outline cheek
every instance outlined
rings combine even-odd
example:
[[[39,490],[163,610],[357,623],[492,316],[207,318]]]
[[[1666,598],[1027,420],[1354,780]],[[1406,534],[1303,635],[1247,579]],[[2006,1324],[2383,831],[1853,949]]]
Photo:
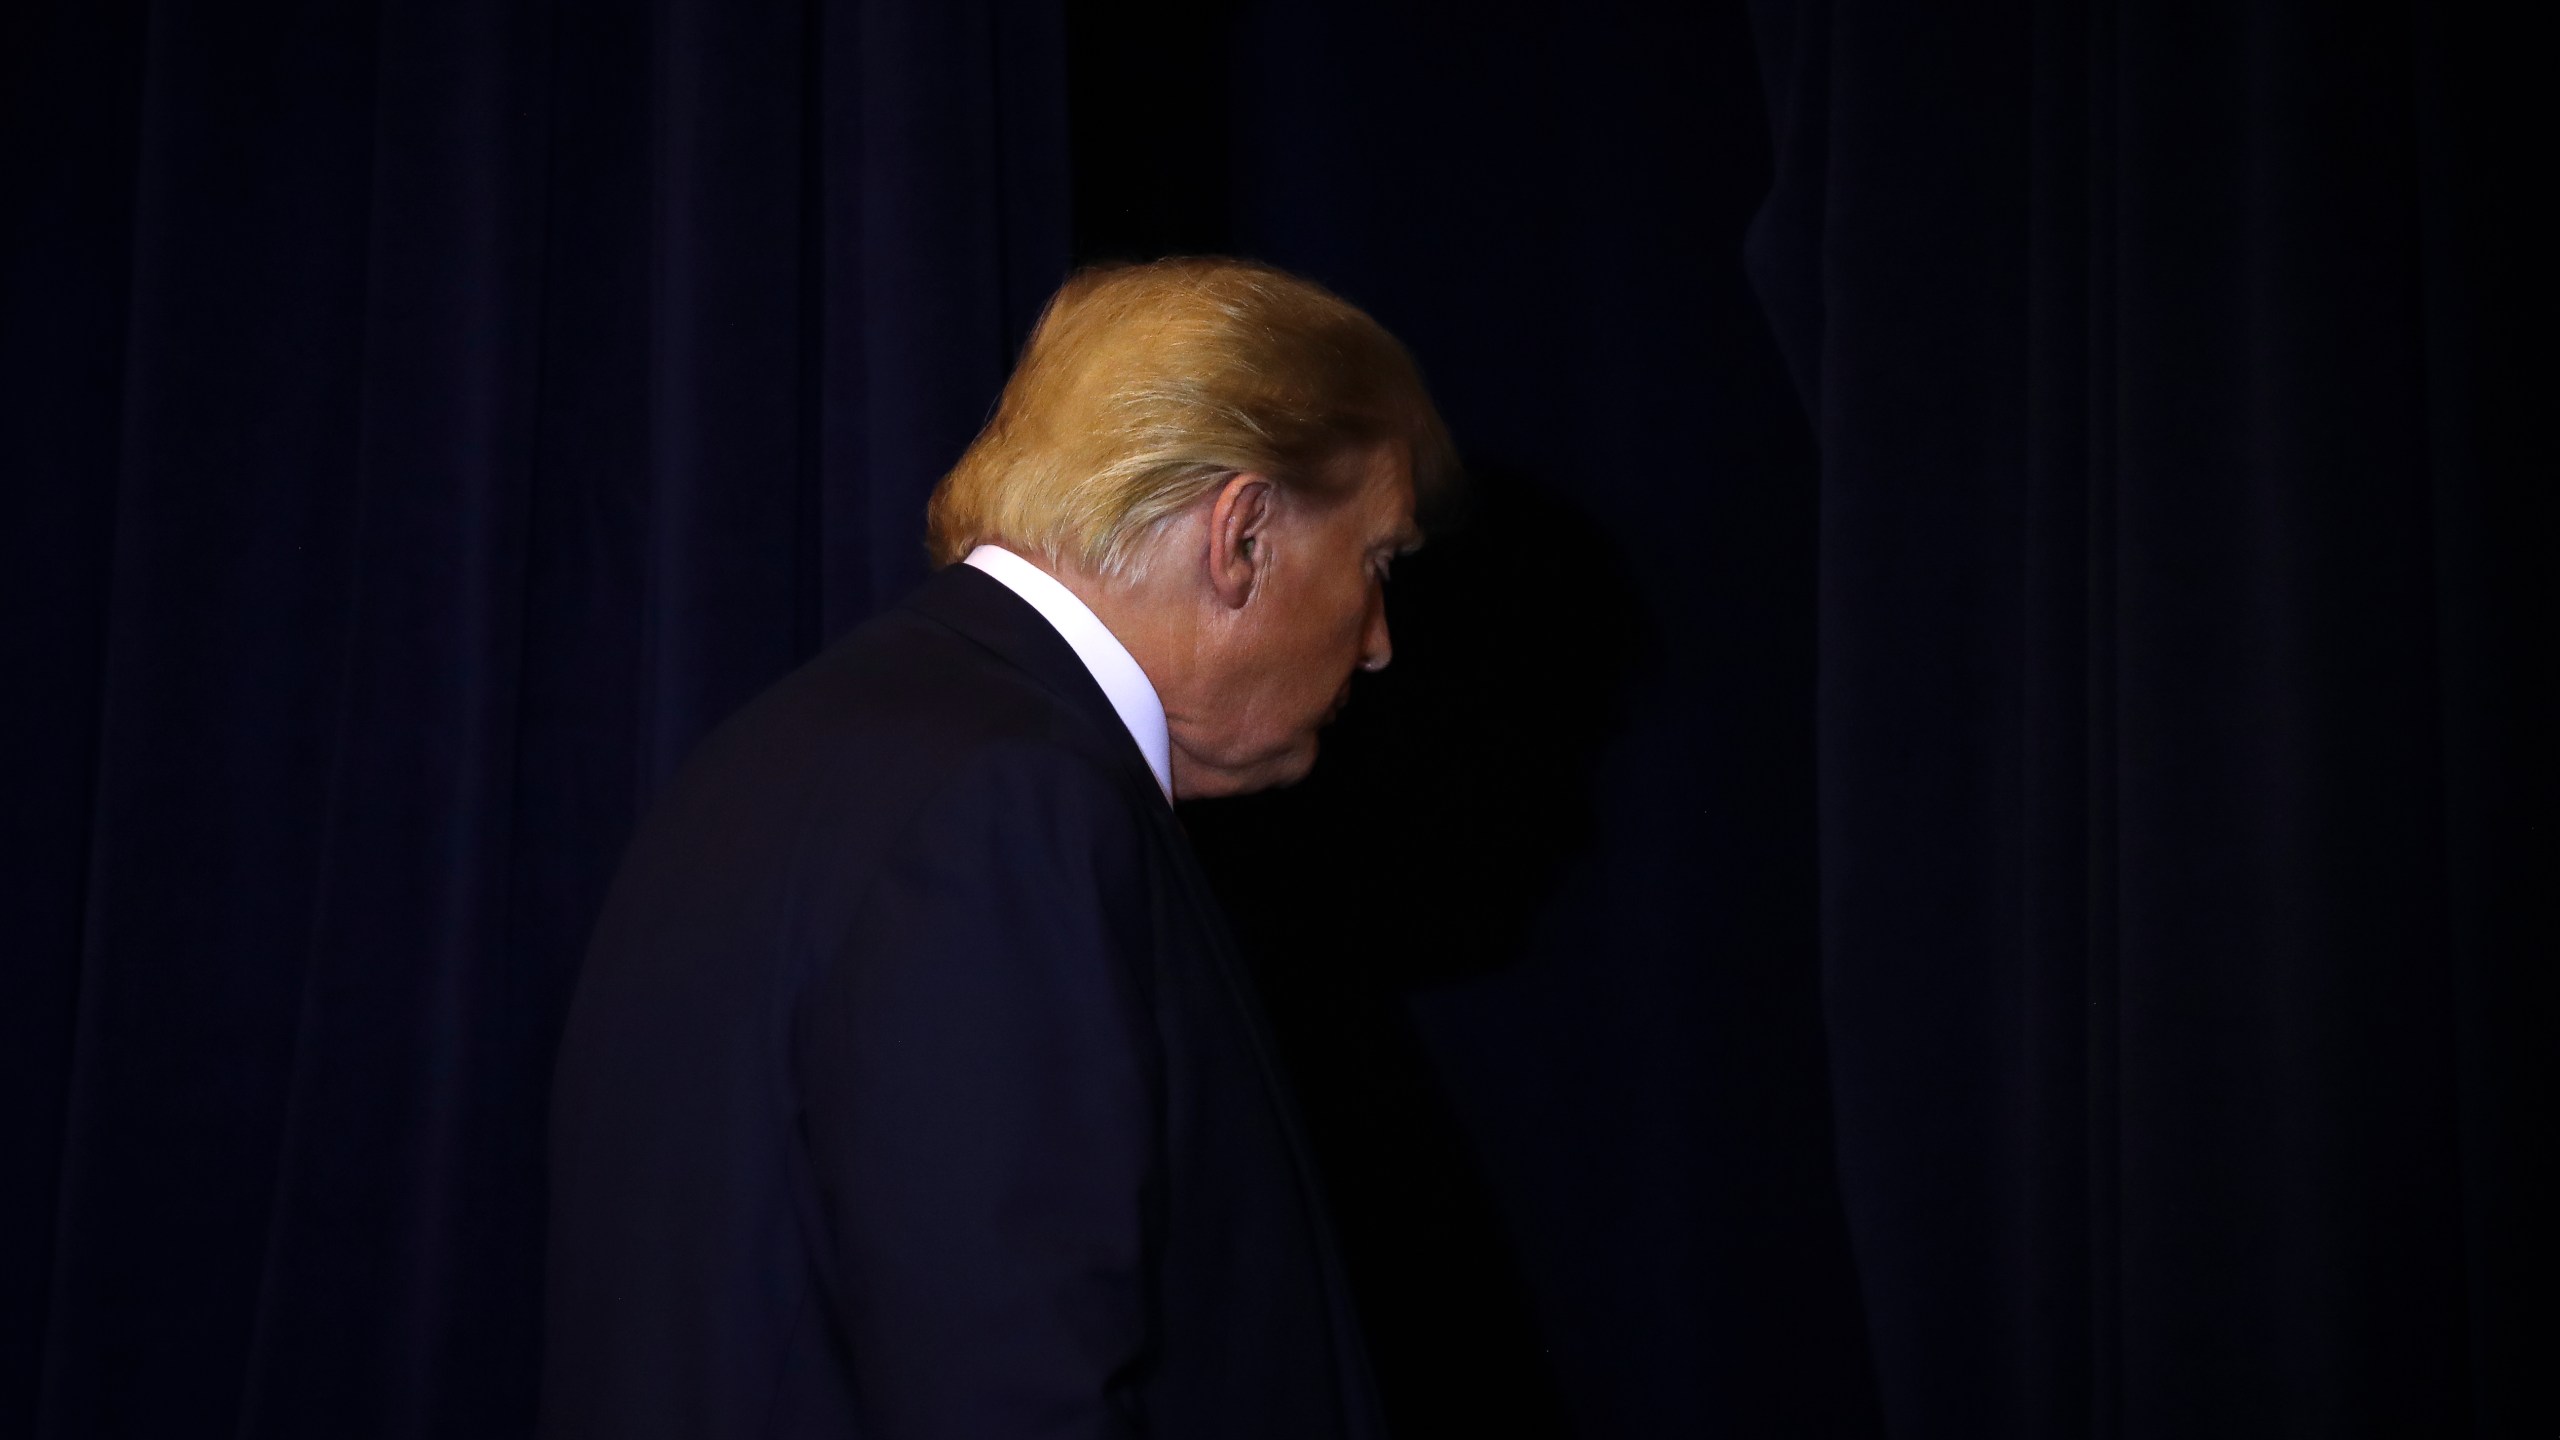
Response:
[[[1280,729],[1300,730],[1319,722],[1358,663],[1367,616],[1365,584],[1346,594],[1339,587],[1308,588],[1279,610],[1279,623],[1270,630],[1256,685],[1266,723]]]
[[[1312,597],[1303,614],[1301,670],[1307,690],[1320,703],[1328,706],[1359,662],[1369,611],[1368,586],[1363,582],[1347,587],[1335,586],[1322,596]]]

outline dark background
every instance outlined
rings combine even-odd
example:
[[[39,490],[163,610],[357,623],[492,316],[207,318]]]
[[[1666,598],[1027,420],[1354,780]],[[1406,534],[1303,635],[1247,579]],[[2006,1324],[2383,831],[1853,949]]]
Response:
[[[1038,305],[1072,262],[1187,250],[1256,254],[1335,285],[1413,345],[1470,460],[1473,498],[1395,581],[1396,666],[1364,684],[1307,785],[1186,816],[1255,953],[1330,1176],[1391,1409],[1406,1436],[2553,1434],[2553,917],[2551,613],[2544,124],[2531,48],[2483,7],[2246,4],[1122,5],[906,0],[383,0],[368,5],[21,4],[0,24],[0,1435],[509,1436],[526,1432],[537,1357],[542,1083],[586,925],[636,814],[709,723],[922,576],[921,499],[980,422]]]

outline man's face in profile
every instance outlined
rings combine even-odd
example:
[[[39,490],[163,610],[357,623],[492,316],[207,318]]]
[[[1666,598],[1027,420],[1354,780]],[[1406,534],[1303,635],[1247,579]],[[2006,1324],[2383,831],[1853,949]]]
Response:
[[[1352,483],[1325,500],[1294,500],[1280,507],[1253,541],[1251,594],[1217,644],[1217,681],[1192,715],[1168,715],[1179,744],[1211,764],[1217,783],[1191,793],[1233,793],[1292,783],[1309,773],[1319,750],[1318,732],[1347,702],[1354,672],[1383,669],[1393,654],[1383,596],[1388,569],[1397,555],[1418,543],[1410,462],[1403,444],[1384,444],[1348,453],[1340,461]]]

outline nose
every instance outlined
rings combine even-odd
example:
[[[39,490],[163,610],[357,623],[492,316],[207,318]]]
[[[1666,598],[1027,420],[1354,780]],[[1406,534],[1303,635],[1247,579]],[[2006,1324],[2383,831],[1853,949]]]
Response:
[[[1391,662],[1393,650],[1383,593],[1373,589],[1363,634],[1360,669],[1373,673],[1384,669]]]

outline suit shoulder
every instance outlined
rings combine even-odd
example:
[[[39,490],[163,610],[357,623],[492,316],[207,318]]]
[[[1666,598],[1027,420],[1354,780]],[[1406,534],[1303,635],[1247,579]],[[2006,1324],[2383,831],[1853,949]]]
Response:
[[[898,792],[933,786],[980,748],[1066,738],[1060,704],[1026,675],[929,620],[894,610],[867,622],[770,687],[711,732],[684,766],[677,785],[770,785],[806,795],[849,783],[883,801]]]
[[[908,828],[918,838],[955,829],[1001,831],[1020,841],[1078,848],[1113,838],[1137,839],[1148,827],[1148,803],[1157,797],[1140,795],[1088,751],[1053,734],[1027,729],[986,734],[944,759],[929,793],[920,796],[916,822]]]

